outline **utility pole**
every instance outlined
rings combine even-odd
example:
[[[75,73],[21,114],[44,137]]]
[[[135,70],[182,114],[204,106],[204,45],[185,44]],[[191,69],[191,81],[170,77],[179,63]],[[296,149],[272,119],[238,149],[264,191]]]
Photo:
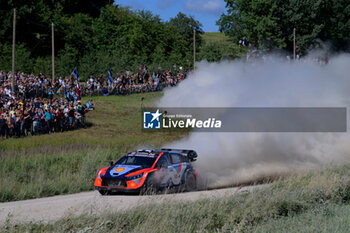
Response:
[[[193,29],[193,70],[195,70],[196,56],[196,31],[197,30]]]
[[[293,32],[293,59],[295,62],[296,56],[296,30],[294,27]]]
[[[51,26],[52,32],[52,82],[56,81],[55,80],[55,58],[54,51],[55,53],[54,46],[54,25],[53,22]]]
[[[14,93],[14,89],[15,73],[15,46],[16,38],[15,40],[16,34],[16,8],[14,8],[13,21],[13,34],[12,51],[12,77],[11,84],[13,95]]]

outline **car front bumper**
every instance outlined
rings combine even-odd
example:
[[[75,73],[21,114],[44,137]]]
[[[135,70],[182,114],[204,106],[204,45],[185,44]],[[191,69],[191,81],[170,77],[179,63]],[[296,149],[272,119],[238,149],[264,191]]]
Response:
[[[133,189],[122,187],[116,187],[100,186],[95,186],[95,189],[101,191],[119,192],[130,193],[139,193],[141,189],[141,187],[139,188]]]

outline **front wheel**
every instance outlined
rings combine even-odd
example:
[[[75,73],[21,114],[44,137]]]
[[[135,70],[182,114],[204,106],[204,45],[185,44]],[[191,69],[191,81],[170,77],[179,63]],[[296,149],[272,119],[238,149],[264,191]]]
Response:
[[[104,195],[108,195],[111,193],[107,190],[98,190],[100,194],[104,196]]]
[[[151,177],[147,177],[147,178],[144,185],[142,187],[140,193],[142,195],[151,195],[156,194],[158,190],[157,189],[156,181],[155,181],[153,176],[149,176]]]

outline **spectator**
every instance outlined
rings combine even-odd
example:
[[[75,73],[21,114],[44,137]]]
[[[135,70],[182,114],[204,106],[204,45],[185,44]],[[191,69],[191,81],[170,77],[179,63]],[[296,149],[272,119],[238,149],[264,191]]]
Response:
[[[78,101],[78,95],[76,91],[76,79],[68,77],[59,77],[54,80],[47,78],[41,71],[37,77],[33,73],[27,74],[20,72],[13,74],[0,71],[0,135],[5,138],[10,137],[18,137],[30,135],[36,135],[43,132],[52,133],[52,132],[63,131],[86,125],[85,120],[85,116],[88,111],[94,110],[94,105],[91,99],[84,105]],[[102,77],[98,78],[90,77],[85,85],[80,85],[80,92],[81,96],[87,95],[102,94],[106,96],[111,94],[120,95],[158,91],[170,86],[176,86],[178,83],[186,78],[188,73],[180,67],[179,71],[175,63],[172,70],[162,72],[160,68],[155,72],[150,72],[146,65],[140,65],[138,74],[127,71],[120,75],[115,75],[110,88],[107,87],[109,80]],[[14,90],[12,93],[12,76],[14,76]],[[62,98],[54,98],[58,96]]]

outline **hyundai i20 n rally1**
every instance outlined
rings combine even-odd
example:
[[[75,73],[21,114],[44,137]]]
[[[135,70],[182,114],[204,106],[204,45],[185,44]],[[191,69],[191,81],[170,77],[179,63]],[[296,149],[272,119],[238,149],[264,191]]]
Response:
[[[180,190],[188,191],[192,191],[196,189],[198,176],[197,172],[193,167],[191,163],[195,161],[197,157],[197,153],[192,150],[164,149],[158,150],[147,150],[145,149],[132,152],[125,155],[115,163],[111,162],[110,166],[100,169],[94,183],[95,188],[103,195],[113,192],[131,192],[145,194],[151,194],[164,189],[176,187]]]

